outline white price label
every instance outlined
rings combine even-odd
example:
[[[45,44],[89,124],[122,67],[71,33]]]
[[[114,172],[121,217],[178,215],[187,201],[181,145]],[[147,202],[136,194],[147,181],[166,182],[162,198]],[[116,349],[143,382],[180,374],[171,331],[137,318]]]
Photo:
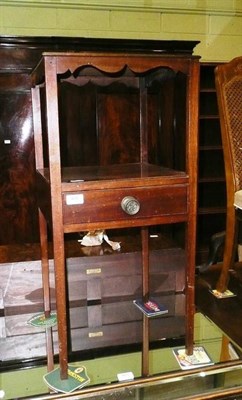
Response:
[[[126,372],[122,373],[118,373],[117,375],[118,379],[120,382],[125,381],[130,381],[134,379],[134,374],[131,372]]]
[[[75,205],[84,204],[84,195],[82,194],[67,194],[66,197],[66,204],[69,205]]]

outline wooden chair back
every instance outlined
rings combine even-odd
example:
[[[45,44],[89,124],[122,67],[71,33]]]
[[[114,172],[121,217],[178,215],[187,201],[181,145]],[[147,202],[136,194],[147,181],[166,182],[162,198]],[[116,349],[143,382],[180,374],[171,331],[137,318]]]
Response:
[[[215,70],[215,79],[221,130],[225,169],[227,199],[226,216],[226,229],[223,262],[221,273],[216,288],[219,292],[224,292],[228,286],[229,278],[229,270],[234,267],[235,257],[238,239],[238,222],[236,210],[234,204],[235,192],[242,190],[242,57],[237,57],[228,63],[217,66]]]
[[[233,206],[234,198],[234,193],[242,188],[242,56],[234,59],[230,62],[226,64],[222,64],[217,67],[215,71],[215,81],[217,93],[218,105],[220,120],[222,140],[225,166],[225,170],[227,190],[227,202]]]

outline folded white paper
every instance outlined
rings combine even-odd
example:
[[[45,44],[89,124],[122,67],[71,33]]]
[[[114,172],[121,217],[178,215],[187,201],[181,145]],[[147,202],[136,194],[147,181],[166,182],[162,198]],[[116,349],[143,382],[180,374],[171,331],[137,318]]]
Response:
[[[91,231],[86,234],[80,241],[79,239],[80,244],[84,246],[98,246],[102,244],[103,242],[104,241],[110,245],[113,251],[118,250],[121,248],[121,247],[119,242],[115,242],[109,239],[105,231],[103,230],[94,230],[96,231]]]

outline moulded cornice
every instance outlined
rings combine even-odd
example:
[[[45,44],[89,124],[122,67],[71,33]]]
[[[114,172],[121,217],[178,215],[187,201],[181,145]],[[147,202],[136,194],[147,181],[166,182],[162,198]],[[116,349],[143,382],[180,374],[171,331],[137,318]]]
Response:
[[[236,2],[229,0],[227,5],[223,1],[223,7],[221,7],[221,2],[219,1],[215,2],[211,0],[206,1],[206,7],[199,6],[195,0],[179,0],[179,2],[172,0],[166,1],[168,0],[89,0],[87,1],[77,0],[7,0],[2,0],[0,4],[2,6],[23,6],[57,8],[65,8],[70,9],[75,8],[82,9],[104,9],[113,10],[117,9],[122,10],[130,10],[155,12],[159,11],[164,12],[175,13],[198,14],[232,15],[242,16],[242,6],[238,7],[238,2]]]

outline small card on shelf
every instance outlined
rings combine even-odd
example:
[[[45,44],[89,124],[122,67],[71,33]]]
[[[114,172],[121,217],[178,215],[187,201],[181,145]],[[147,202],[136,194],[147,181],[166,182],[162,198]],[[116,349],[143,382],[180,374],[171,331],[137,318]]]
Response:
[[[132,302],[148,317],[153,317],[165,314],[169,313],[168,312],[168,310],[166,306],[162,304],[159,304],[156,300],[152,299],[148,299],[147,301],[143,301],[142,299],[137,299]]]
[[[205,366],[214,364],[206,351],[203,346],[195,346],[193,350],[193,354],[192,355],[188,355],[186,354],[186,350],[184,347],[180,348],[177,348],[173,349],[173,353],[178,363],[183,370],[191,369]]]

